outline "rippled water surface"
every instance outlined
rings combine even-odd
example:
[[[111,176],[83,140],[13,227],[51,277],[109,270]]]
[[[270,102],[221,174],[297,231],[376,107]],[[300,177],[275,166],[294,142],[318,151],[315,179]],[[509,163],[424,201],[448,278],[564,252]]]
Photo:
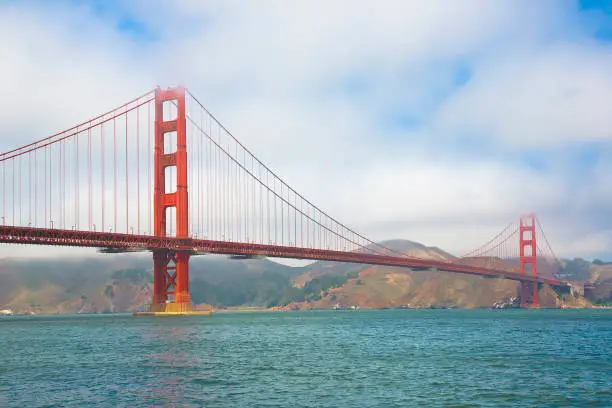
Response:
[[[585,406],[612,407],[612,311],[536,311],[399,310],[395,311],[253,313],[220,313],[210,317],[158,318],[120,316],[22,317],[0,318],[0,407],[148,407],[152,406],[217,407],[392,407],[396,406],[467,407],[536,406],[540,407]]]

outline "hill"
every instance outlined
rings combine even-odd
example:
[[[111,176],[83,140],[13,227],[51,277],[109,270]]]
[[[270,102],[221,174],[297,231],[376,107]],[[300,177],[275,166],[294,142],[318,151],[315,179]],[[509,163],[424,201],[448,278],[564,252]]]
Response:
[[[590,269],[592,270],[591,276],[591,280],[593,283],[593,289],[587,295],[588,297],[597,303],[612,306],[612,263],[604,263],[595,259]]]
[[[329,287],[316,296],[294,302],[283,308],[287,309],[330,308],[336,307],[341,308],[356,306],[363,308],[424,308],[431,307],[466,308],[489,307],[496,302],[508,302],[519,295],[519,283],[505,279],[482,277],[434,271],[413,271],[405,268],[335,263],[331,262],[319,262],[312,265],[311,270],[295,277],[294,281],[295,287],[304,287],[315,281],[331,276],[345,278],[341,284]],[[425,246],[419,243],[403,240],[384,241],[382,244],[394,250],[408,255],[426,259],[447,260],[454,259],[454,256],[438,248]],[[563,302],[549,287],[542,295],[541,305],[548,307],[559,307]],[[545,276],[552,276],[552,271],[557,272],[558,267],[543,260],[538,266]],[[470,261],[477,264],[481,259],[474,259]],[[482,264],[488,264],[491,260],[483,260]]]
[[[294,278],[294,285],[297,287],[302,287],[310,280],[324,276],[339,276],[350,275],[364,271],[369,265],[346,263],[319,261],[312,264],[308,271]],[[389,240],[380,242],[380,244],[388,248],[406,255],[426,259],[434,259],[445,260],[454,258],[454,256],[435,247],[428,247],[419,243],[407,240]]]
[[[122,254],[80,259],[48,259],[40,260],[6,259],[0,261],[0,307],[9,307],[19,313],[90,313],[123,312],[142,309],[150,301],[152,293],[152,263],[149,254]],[[303,268],[292,268],[264,259],[233,260],[219,256],[193,257],[190,264],[190,284],[193,301],[198,304],[212,304],[218,307],[235,306],[265,306],[278,304],[287,291],[292,287],[291,279],[294,275],[304,272]]]
[[[305,267],[290,267],[265,259],[234,260],[221,256],[192,257],[190,268],[190,286],[193,303],[220,308],[242,306],[291,309],[310,308],[329,308],[354,305],[364,308],[411,307],[490,307],[494,302],[506,301],[518,295],[518,283],[508,280],[430,271],[415,271],[399,268],[330,262],[316,262]],[[149,254],[123,254],[91,257],[86,259],[46,259],[40,260],[0,259],[0,307],[9,307],[20,313],[90,313],[123,312],[143,309],[150,300],[152,292],[152,263]],[[561,273],[576,281],[594,281],[595,287],[589,294],[592,300],[606,304],[612,299],[612,264],[575,259],[563,261]],[[452,255],[437,248],[405,240],[382,241],[382,244],[396,251],[422,258],[435,259],[453,259]],[[547,306],[560,306],[564,301],[551,290],[547,288],[542,294],[542,305]],[[566,297],[565,302],[575,306],[574,300]],[[545,264],[540,269],[546,271]]]
[[[319,262],[314,264],[310,270],[294,278],[295,287],[303,287],[314,281],[323,279],[330,276],[345,278],[341,285],[330,287],[322,291],[319,296],[312,296],[308,299],[297,301],[284,308],[289,309],[346,307],[356,306],[368,308],[395,307],[455,307],[464,308],[489,307],[496,302],[507,302],[519,296],[519,283],[509,280],[448,273],[433,271],[412,271],[408,269],[376,266]],[[588,305],[590,301],[606,304],[612,301],[612,263],[597,261],[591,262],[578,258],[571,260],[561,260],[560,264],[548,259],[539,259],[538,264],[539,275],[548,277],[561,276],[569,280],[579,282],[595,282],[595,290],[590,293],[587,301],[575,299],[571,296],[566,294],[559,295],[550,288],[543,288],[540,294],[540,303],[543,307],[580,306]],[[427,247],[416,242],[401,240],[394,240],[381,243],[389,248],[408,255],[428,259],[454,259],[453,255],[434,247]],[[492,261],[476,258],[469,261],[476,264],[488,264]],[[518,265],[519,259],[505,262]]]

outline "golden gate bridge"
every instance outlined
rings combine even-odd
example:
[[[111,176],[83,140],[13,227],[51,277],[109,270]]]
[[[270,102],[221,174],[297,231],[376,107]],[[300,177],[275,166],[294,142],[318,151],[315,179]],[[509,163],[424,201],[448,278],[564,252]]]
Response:
[[[0,242],[6,243],[100,248],[102,252],[152,251],[154,267],[152,312],[186,313],[193,309],[189,293],[189,258],[194,255],[220,254],[334,261],[402,267],[418,270],[431,269],[449,272],[510,279],[520,282],[521,307],[538,307],[538,288],[544,284],[565,288],[569,283],[557,275],[560,265],[537,218],[532,214],[523,216],[485,244],[461,257],[439,260],[409,256],[371,240],[335,219],[300,194],[262,162],[224,127],[189,91],[182,87],[163,89],[159,87],[112,110],[64,131],[0,154],[0,217]]]

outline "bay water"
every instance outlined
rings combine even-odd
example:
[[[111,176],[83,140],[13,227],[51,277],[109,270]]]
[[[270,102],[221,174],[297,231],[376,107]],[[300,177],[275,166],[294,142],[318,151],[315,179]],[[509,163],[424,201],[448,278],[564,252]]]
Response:
[[[129,315],[17,316],[0,318],[0,407],[424,407],[612,407],[612,310],[364,310],[350,311],[256,312],[217,313],[210,317],[133,317]]]

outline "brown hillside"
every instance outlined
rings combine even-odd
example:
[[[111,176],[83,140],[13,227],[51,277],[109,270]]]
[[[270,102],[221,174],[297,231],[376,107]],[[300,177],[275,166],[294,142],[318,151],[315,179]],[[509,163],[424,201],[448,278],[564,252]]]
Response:
[[[338,304],[345,307],[355,305],[363,308],[404,307],[458,307],[463,308],[490,307],[494,302],[517,295],[518,290],[516,282],[502,279],[497,279],[430,271],[412,271],[401,268],[371,266],[360,272],[358,279],[351,279],[342,287],[330,290],[327,296],[316,302],[300,305],[301,308],[331,308]]]
[[[426,271],[412,271],[400,268],[376,266],[372,266],[363,270],[356,279],[351,279],[341,287],[329,290],[327,295],[317,302],[292,304],[287,309],[332,308],[336,306],[346,307],[357,306],[361,308],[394,308],[403,307],[414,308],[445,307],[470,308],[491,307],[495,302],[508,300],[519,295],[519,282],[498,278],[490,278],[442,272]],[[571,295],[565,295],[562,300],[550,287],[543,287],[540,293],[540,306],[545,307],[586,307],[588,302],[577,302]]]
[[[425,307],[452,307],[467,308],[490,307],[496,302],[519,296],[519,282],[498,278],[490,278],[435,271],[413,271],[402,268],[324,262],[314,263],[310,270],[294,278],[295,286],[300,287],[315,278],[327,275],[346,275],[351,272],[359,272],[358,278],[350,280],[340,287],[328,291],[320,300],[289,305],[288,308],[325,308],[357,306],[364,308]],[[401,240],[385,241],[381,244],[404,254],[426,259],[446,260],[516,272],[518,268],[518,261],[507,261],[492,257],[476,257],[459,259],[435,247],[427,247],[416,242]],[[569,296],[563,301],[549,288],[542,288],[540,303],[542,307],[559,307],[563,304],[578,307]],[[543,258],[538,262],[539,274],[543,276],[552,277],[559,267],[555,262]]]
[[[331,262],[314,262],[306,272],[293,278],[294,286],[301,287],[306,283],[315,278],[327,275],[345,275],[354,272],[360,272],[368,268],[368,265],[347,263]],[[381,242],[381,245],[405,255],[424,259],[447,260],[454,259],[454,256],[436,247],[428,247],[419,243],[407,240],[389,240]]]
[[[592,281],[595,282],[599,282],[612,281],[612,265],[607,264],[607,265],[591,265]]]

